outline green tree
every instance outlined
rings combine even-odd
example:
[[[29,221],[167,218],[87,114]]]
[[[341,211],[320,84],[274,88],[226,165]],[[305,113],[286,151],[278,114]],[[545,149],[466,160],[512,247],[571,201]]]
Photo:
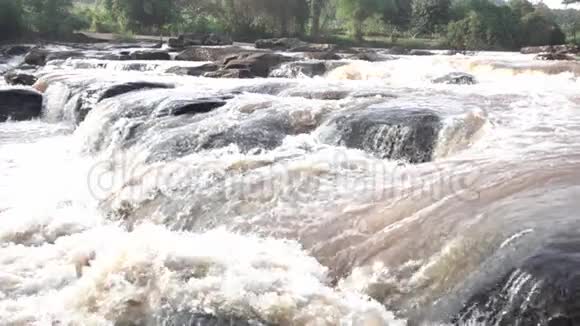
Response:
[[[533,4],[531,3],[527,0],[510,0],[509,3],[510,8],[511,8],[515,15],[521,18],[535,11]]]
[[[386,11],[387,9],[395,7],[395,6],[392,0],[338,0],[338,15],[348,20],[350,24],[351,33],[355,39],[359,41],[363,39],[363,22],[377,12],[381,13]]]
[[[557,24],[548,17],[547,17],[539,11],[534,12],[529,14],[522,18],[522,45],[529,46],[556,45],[563,44],[567,41],[565,35]]]
[[[0,40],[12,39],[18,37],[22,32],[24,28],[23,15],[24,14],[21,1],[19,0],[0,0]]]
[[[412,10],[413,28],[417,34],[428,33],[434,32],[437,26],[449,23],[451,2],[450,0],[414,0],[412,3]]]
[[[104,0],[105,7],[113,17],[115,17],[123,28],[134,31],[145,31],[154,32],[150,27],[154,27],[159,31],[166,24],[172,21],[176,12],[175,2],[172,0]]]

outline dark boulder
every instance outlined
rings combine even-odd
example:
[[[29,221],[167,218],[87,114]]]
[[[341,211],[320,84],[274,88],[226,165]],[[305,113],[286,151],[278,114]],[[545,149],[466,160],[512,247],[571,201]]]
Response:
[[[271,77],[286,78],[296,78],[302,76],[311,77],[323,75],[327,72],[327,68],[324,62],[291,62],[283,64],[279,67],[271,72],[269,76]]]
[[[362,52],[354,54],[348,57],[347,58],[347,59],[354,60],[358,60],[372,62],[377,62],[384,61],[393,60],[396,58],[389,56],[381,55],[375,52],[372,52],[368,51],[366,52]]]
[[[171,48],[176,49],[180,49],[184,47],[184,43],[182,39],[176,38],[169,38],[168,41],[168,46]]]
[[[207,140],[201,147],[203,149],[212,149],[225,147],[231,144],[236,144],[242,152],[246,153],[255,149],[272,150],[282,145],[284,139],[289,135],[293,135],[311,132],[314,126],[302,126],[293,124],[291,118],[285,113],[269,112],[253,119],[245,121],[240,124],[225,131],[210,136]]]
[[[191,47],[186,49],[180,53],[175,57],[176,60],[189,61],[221,61],[225,57],[234,55],[238,55],[250,53],[255,53],[258,51],[251,51],[235,46],[229,47]]]
[[[308,59],[317,60],[340,60],[341,58],[340,56],[333,52],[329,51],[324,51],[326,52],[308,52],[304,53],[304,57]]]
[[[270,53],[254,53],[256,54],[245,55],[241,55],[234,59],[228,61],[225,65],[225,69],[236,69],[249,70],[255,77],[267,77],[272,69],[284,62],[292,61],[292,58],[278,54]]]
[[[575,54],[580,53],[580,47],[576,45],[555,45],[551,46],[546,46],[524,47],[519,51],[523,54],[534,54],[545,53],[562,52],[566,53]]]
[[[535,56],[533,60],[554,61],[568,61],[575,60],[574,56],[565,52],[547,52],[545,53],[541,53]]]
[[[83,121],[89,113],[96,105],[98,103],[106,99],[114,97],[131,92],[150,89],[161,88],[173,88],[173,85],[163,84],[164,83],[142,82],[129,82],[127,83],[115,84],[104,88],[100,87],[87,89],[81,93],[77,100],[74,112],[75,121],[77,124]]]
[[[580,325],[580,239],[577,234],[560,235],[554,240],[550,242],[497,282],[473,296],[454,322],[459,325],[470,324],[474,321],[478,321],[481,325],[516,326],[538,325],[557,326],[567,326]]]
[[[215,33],[210,33],[208,34],[207,34],[203,41],[203,45],[214,46],[232,45],[234,43],[233,42],[232,38],[226,35]]]
[[[48,62],[54,60],[66,60],[70,58],[84,58],[85,56],[86,55],[82,52],[78,51],[58,51],[54,52],[51,52],[47,53],[46,58],[46,62]]]
[[[208,72],[203,75],[204,77],[213,78],[235,78],[239,79],[250,78],[254,78],[254,76],[250,70],[248,69],[223,69],[215,71],[211,72]]]
[[[29,71],[18,69],[14,69],[5,73],[4,78],[6,82],[10,85],[23,85],[30,86],[34,84],[39,79]]]
[[[260,39],[255,42],[255,47],[259,49],[285,50],[296,49],[307,46],[309,44],[296,38],[274,38],[272,39]],[[306,51],[309,52],[314,52],[312,51]]]
[[[129,82],[127,83],[117,84],[109,87],[103,92],[100,94],[99,101],[109,98],[121,95],[127,93],[139,90],[149,89],[162,88],[168,89],[169,88],[173,88],[174,86],[169,84],[149,82]]]
[[[168,42],[168,46],[175,48],[180,48],[188,46],[216,46],[229,45],[233,44],[233,40],[228,36],[216,33],[185,33],[187,34],[182,34],[177,38],[170,39]]]
[[[168,52],[164,51],[135,51],[130,54],[130,58],[133,60],[171,60],[171,57]]]
[[[38,66],[42,66],[46,64],[46,58],[48,54],[48,51],[38,48],[34,48],[25,56],[24,60],[26,64]]]
[[[41,115],[43,98],[41,93],[31,89],[13,88],[6,89],[0,89],[0,123],[9,119],[19,121],[24,120],[28,120],[39,117]]]
[[[222,97],[211,97],[194,99],[180,100],[172,100],[164,103],[156,109],[156,117],[169,116],[191,115],[210,112],[217,108],[224,106],[227,102],[226,100],[230,99],[233,97],[224,96]]]
[[[71,58],[81,58],[85,57],[85,53],[78,51],[59,51],[51,52],[45,49],[37,48],[33,48],[25,57],[25,63],[30,65],[41,66],[45,65],[48,62],[54,60],[65,60]]]
[[[336,45],[332,44],[323,44],[305,43],[304,45],[300,45],[290,48],[289,51],[294,52],[333,52],[337,50],[338,48]]]
[[[166,69],[166,73],[181,75],[197,76],[201,76],[208,72],[213,72],[219,69],[219,66],[213,63],[209,63],[198,66],[194,67],[172,67],[167,70]]]
[[[23,55],[29,52],[32,47],[31,46],[21,45],[11,45],[13,46],[8,46],[3,49],[2,51],[5,55],[10,56],[14,56]]]
[[[417,56],[431,56],[435,54],[430,51],[424,50],[418,50],[414,49],[414,50],[409,51],[408,55]]]
[[[392,55],[404,55],[409,54],[409,50],[401,47],[393,47],[387,50],[386,49],[386,53]]]
[[[431,82],[438,84],[444,84],[465,85],[472,85],[477,83],[476,78],[472,75],[465,73],[457,72],[453,72],[441,77],[435,79]]]
[[[322,141],[335,145],[363,150],[382,159],[402,160],[413,163],[431,162],[434,149],[436,145],[438,133],[441,128],[441,119],[438,114],[430,110],[422,109],[372,108],[344,113],[331,119],[323,128],[320,134]]]

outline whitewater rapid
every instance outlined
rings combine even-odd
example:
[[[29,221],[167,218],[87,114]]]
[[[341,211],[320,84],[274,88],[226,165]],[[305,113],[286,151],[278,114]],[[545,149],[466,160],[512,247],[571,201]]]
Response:
[[[556,271],[564,260],[565,270],[580,267],[568,261],[580,251],[574,244],[580,233],[580,168],[580,83],[573,68],[563,71],[524,55],[484,53],[474,56],[403,57],[383,62],[345,61],[324,76],[241,80],[176,76],[163,72],[176,62],[141,63],[73,59],[46,65],[41,76],[48,88],[41,120],[0,123],[0,325],[212,325],[221,321],[224,325],[526,325],[526,321],[514,321],[519,297],[547,296],[529,259],[551,253],[546,259]],[[427,109],[442,119],[431,161],[418,164],[378,157],[368,151],[389,149],[377,143],[386,139],[393,148],[405,130],[385,130],[362,149],[342,147],[340,130],[332,122],[345,114],[385,109]],[[131,81],[163,82],[172,88],[138,90],[93,103],[90,92]],[[175,102],[223,96],[224,105],[204,114],[165,116]],[[432,84],[433,79],[457,70],[475,75],[476,85]],[[481,296],[494,297],[493,285],[507,278],[503,291],[514,300],[478,306]],[[555,307],[553,314],[567,314],[560,301],[543,300],[533,313]],[[91,109],[84,121],[74,121],[78,100]],[[246,148],[245,137],[266,143],[265,148]],[[543,324],[552,316],[529,319]],[[280,133],[279,141],[268,143]]]

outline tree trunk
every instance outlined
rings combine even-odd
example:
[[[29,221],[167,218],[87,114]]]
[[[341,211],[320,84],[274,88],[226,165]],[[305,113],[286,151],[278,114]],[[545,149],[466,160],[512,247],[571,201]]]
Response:
[[[323,0],[311,0],[311,13],[312,17],[311,28],[311,36],[314,38],[318,37],[320,33],[320,25],[321,5],[321,1]]]

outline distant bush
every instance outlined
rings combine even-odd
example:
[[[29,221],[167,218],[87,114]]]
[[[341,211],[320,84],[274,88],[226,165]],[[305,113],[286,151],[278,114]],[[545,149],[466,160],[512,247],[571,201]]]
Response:
[[[20,36],[23,31],[24,27],[23,16],[23,11],[21,3],[19,0],[0,0],[0,40],[12,39],[16,37]]]
[[[534,12],[527,15],[522,18],[522,45],[529,46],[553,45],[566,44],[566,36],[558,25],[540,13],[538,12]]]

